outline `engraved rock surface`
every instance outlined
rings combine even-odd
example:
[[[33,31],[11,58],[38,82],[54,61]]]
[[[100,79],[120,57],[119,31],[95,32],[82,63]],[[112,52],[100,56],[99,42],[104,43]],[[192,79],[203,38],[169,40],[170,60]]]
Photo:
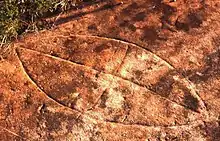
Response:
[[[57,26],[53,29],[26,35],[13,44],[13,52],[0,62],[0,140],[79,140],[88,141],[123,140],[127,141],[158,140],[206,140],[220,140],[219,114],[220,110],[219,104],[220,68],[220,56],[219,52],[220,42],[220,3],[216,1],[197,1],[179,0],[175,1],[157,0],[129,0],[125,1],[102,2],[79,9],[60,16],[55,22]]]

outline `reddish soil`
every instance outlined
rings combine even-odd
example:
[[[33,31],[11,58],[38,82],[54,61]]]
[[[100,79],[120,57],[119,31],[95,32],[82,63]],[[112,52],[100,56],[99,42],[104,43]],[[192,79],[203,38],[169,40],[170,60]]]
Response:
[[[220,140],[220,105],[220,51],[220,1],[214,0],[178,0],[174,1],[164,0],[128,0],[124,1],[114,1],[102,2],[79,9],[48,20],[56,20],[54,29],[26,35],[13,44],[13,49],[12,53],[0,61],[0,140],[6,141],[23,140],[67,140],[100,141],[104,140],[133,141],[168,141],[172,140],[179,141],[193,140],[216,141]]]

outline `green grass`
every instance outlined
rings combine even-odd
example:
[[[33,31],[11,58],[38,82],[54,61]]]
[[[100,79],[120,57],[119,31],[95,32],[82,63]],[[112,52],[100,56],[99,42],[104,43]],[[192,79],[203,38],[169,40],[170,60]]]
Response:
[[[42,19],[43,18],[49,16],[47,15],[52,15],[55,13],[59,13],[63,11],[65,11],[72,7],[78,2],[80,2],[80,0],[2,0],[4,1],[0,1],[0,48],[6,44],[7,43],[17,38],[17,36],[25,32],[32,31],[36,31],[44,28],[48,26]]]

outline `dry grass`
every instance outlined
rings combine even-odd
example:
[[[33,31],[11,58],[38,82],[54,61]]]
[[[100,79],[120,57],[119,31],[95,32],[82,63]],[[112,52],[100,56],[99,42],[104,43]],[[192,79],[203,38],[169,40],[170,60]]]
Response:
[[[43,18],[50,16],[54,14],[60,13],[69,9],[75,6],[75,5],[84,0],[34,0],[36,1],[30,0],[5,0],[0,2],[0,48],[1,48],[11,41],[12,41],[17,38],[18,35],[28,32],[33,32],[50,27],[50,23],[47,23]]]

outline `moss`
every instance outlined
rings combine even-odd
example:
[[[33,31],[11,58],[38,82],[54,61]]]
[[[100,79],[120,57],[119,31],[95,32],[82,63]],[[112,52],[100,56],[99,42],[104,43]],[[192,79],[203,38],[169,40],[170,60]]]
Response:
[[[42,18],[44,18],[55,13],[59,13],[67,10],[74,6],[75,6],[76,3],[80,2],[80,0],[3,0],[5,1],[0,1],[0,47],[1,47],[6,43],[16,38],[17,36],[18,35],[23,33],[27,31],[35,31],[46,27],[48,24],[43,21]]]

